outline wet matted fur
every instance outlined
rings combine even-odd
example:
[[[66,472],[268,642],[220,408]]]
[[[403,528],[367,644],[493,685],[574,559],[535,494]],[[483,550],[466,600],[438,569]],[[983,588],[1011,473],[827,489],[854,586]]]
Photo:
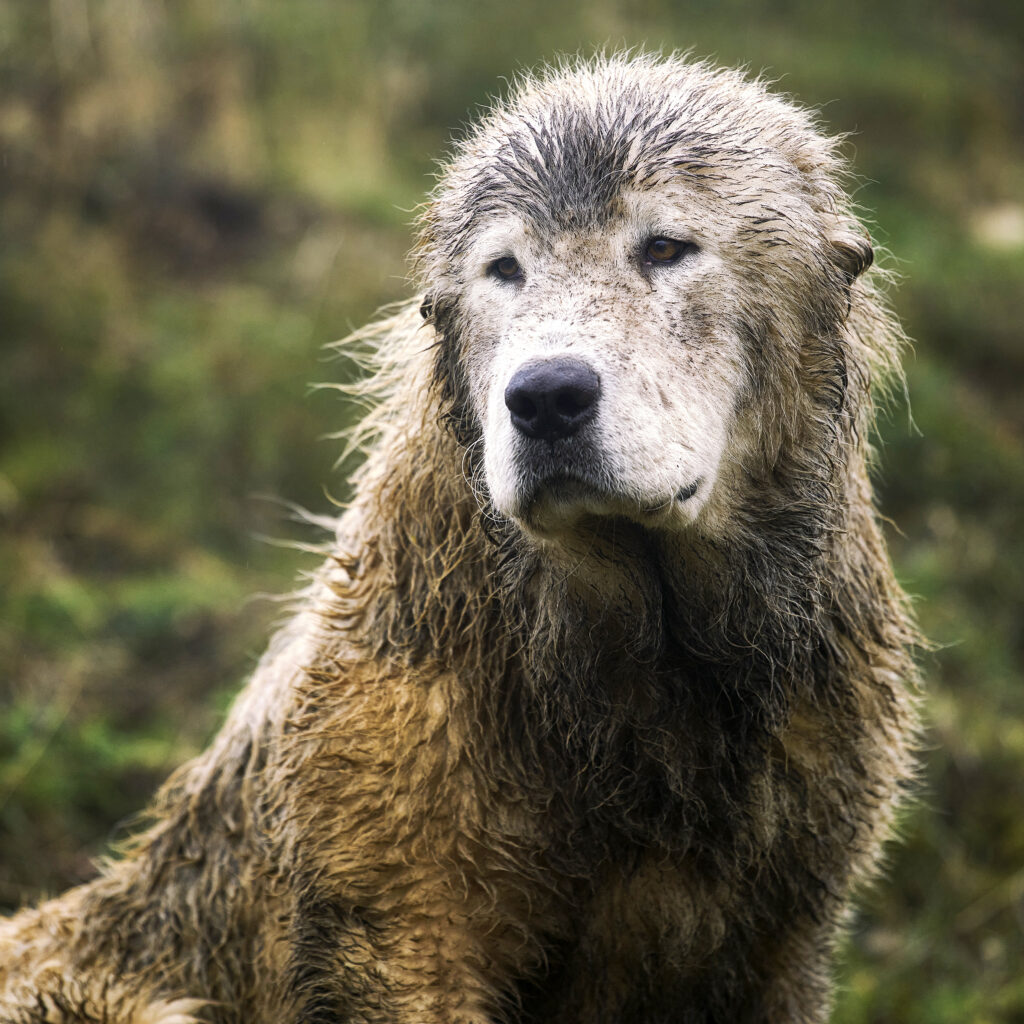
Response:
[[[457,147],[424,214],[417,258],[421,299],[359,336],[379,353],[378,406],[365,425],[368,454],[351,508],[338,520],[336,545],[292,622],[278,635],[209,751],[177,772],[154,801],[152,827],[96,880],[0,924],[0,1017],[4,1022],[470,1024],[807,1023],[828,1017],[831,953],[855,887],[871,875],[912,768],[915,633],[881,539],[866,468],[872,380],[895,372],[900,332],[876,293],[871,247],[843,189],[844,164],[808,114],[737,73],[672,59],[616,57],[569,63],[524,80]]]

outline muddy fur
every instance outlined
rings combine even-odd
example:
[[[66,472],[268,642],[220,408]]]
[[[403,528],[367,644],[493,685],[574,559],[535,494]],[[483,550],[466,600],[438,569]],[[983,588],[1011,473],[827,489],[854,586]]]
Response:
[[[808,114],[738,74],[672,59],[615,57],[568,64],[523,81],[457,147],[424,214],[416,259],[420,298],[344,344],[375,353],[379,369],[366,387],[378,402],[359,436],[368,453],[330,556],[256,671],[209,750],[173,775],[150,807],[151,826],[94,881],[0,923],[0,1021],[9,1022],[404,1024],[726,1024],[824,1021],[828,1016],[832,951],[857,886],[872,875],[912,771],[916,636],[879,532],[867,471],[872,382],[894,375],[901,333],[879,298],[870,245],[843,189],[844,165]],[[582,440],[552,444],[528,464],[499,399],[503,337],[538,345],[556,305],[565,350],[599,361],[608,404],[627,394],[618,419],[601,415]],[[636,269],[611,240],[630,201],[653,216],[691,217],[696,241],[676,266]],[[501,281],[472,255],[483,233],[511,219],[533,258],[520,282]],[[653,440],[630,389],[670,383],[661,401],[673,409],[675,375],[709,407],[665,417]],[[601,480],[565,493],[551,461],[592,442]],[[659,326],[627,359],[615,355],[653,322]],[[683,465],[662,506],[648,499]],[[690,462],[658,460],[677,439]]]

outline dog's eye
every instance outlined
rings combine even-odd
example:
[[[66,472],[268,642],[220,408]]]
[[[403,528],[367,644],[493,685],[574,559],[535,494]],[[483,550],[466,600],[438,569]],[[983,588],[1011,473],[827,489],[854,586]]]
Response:
[[[686,253],[696,248],[692,243],[680,241],[664,237],[656,237],[649,240],[644,249],[644,261],[646,265],[661,264],[671,264],[676,262]]]
[[[506,256],[493,261],[488,267],[488,274],[502,280],[517,280],[522,278],[522,270],[518,261],[513,256]]]

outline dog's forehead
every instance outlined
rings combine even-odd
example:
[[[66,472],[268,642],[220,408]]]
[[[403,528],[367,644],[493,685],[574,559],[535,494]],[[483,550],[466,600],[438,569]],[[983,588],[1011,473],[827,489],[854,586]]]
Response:
[[[592,248],[599,243],[614,245],[619,235],[633,233],[637,224],[652,221],[663,223],[671,219],[680,222],[675,205],[664,195],[653,201],[646,195],[625,188],[620,194],[610,199],[601,212],[600,220],[564,217],[556,222],[547,214],[543,215],[514,206],[495,210],[477,216],[465,253],[471,261],[482,259],[488,262],[502,255],[533,251],[571,250],[584,245]]]
[[[469,201],[469,225],[478,232],[486,222],[514,215],[548,235],[569,231],[605,230],[638,208],[637,197],[649,196],[646,208],[651,212],[672,197],[690,196],[700,205],[738,187],[757,191],[762,168],[775,160],[766,151],[753,149],[746,138],[742,147],[733,133],[698,116],[687,116],[686,105],[642,104],[635,97],[603,98],[601,105],[585,97],[575,103],[560,101],[539,109],[513,110],[501,122],[482,125],[468,176],[459,176],[458,192]]]
[[[644,185],[659,164],[659,155],[667,155],[681,140],[662,139],[656,147],[648,134],[642,155],[637,147],[637,125],[612,124],[605,112],[580,105],[552,107],[543,119],[525,116],[517,120],[508,131],[488,140],[490,153],[477,167],[476,184],[487,205],[513,210],[544,229],[577,230],[604,226],[622,214],[622,195]]]
[[[599,61],[519,83],[508,100],[498,103],[457,145],[422,219],[420,267],[437,282],[464,262],[488,224],[512,217],[534,229],[547,245],[565,231],[608,232],[621,217],[625,197],[647,196],[646,215],[633,217],[634,231],[690,239],[702,245],[709,239],[772,243],[770,228],[784,222],[813,225],[819,212],[832,210],[842,198],[829,174],[841,171],[828,140],[819,134],[808,114],[739,75],[675,62],[639,66]],[[494,252],[491,261],[508,253]]]

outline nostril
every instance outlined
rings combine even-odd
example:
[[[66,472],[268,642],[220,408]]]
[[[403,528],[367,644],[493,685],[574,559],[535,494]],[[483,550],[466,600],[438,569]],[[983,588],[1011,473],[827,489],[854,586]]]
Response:
[[[578,359],[564,357],[527,363],[515,373],[505,391],[505,402],[513,424],[523,435],[552,442],[575,433],[595,414],[600,393],[600,378],[588,364]]]
[[[537,413],[537,408],[535,404],[527,394],[523,390],[509,391],[507,389],[505,398],[506,404],[512,414],[523,417],[534,417]]]
[[[587,392],[572,388],[559,390],[554,397],[555,410],[562,416],[572,416],[576,415],[590,404],[591,400]]]

